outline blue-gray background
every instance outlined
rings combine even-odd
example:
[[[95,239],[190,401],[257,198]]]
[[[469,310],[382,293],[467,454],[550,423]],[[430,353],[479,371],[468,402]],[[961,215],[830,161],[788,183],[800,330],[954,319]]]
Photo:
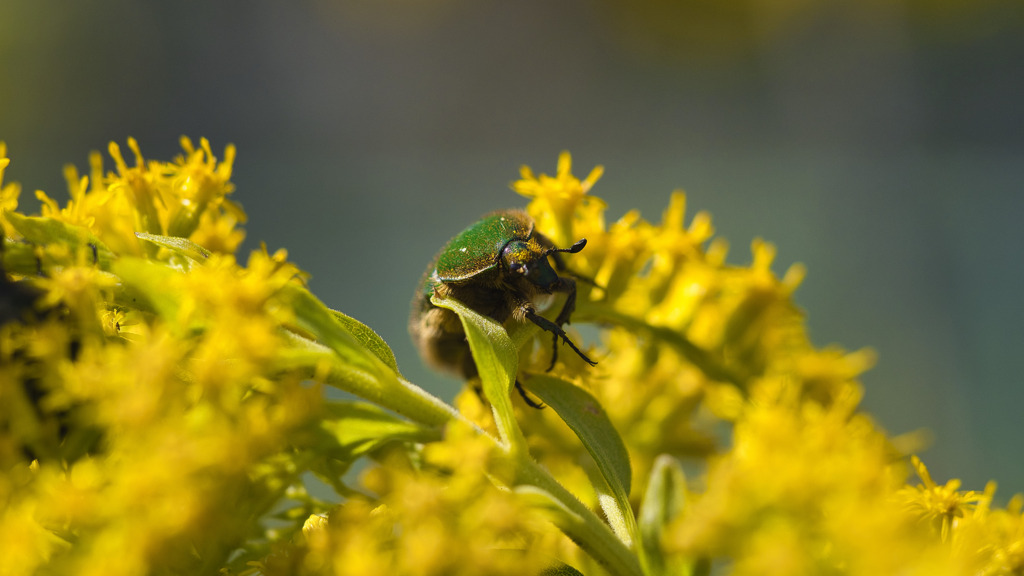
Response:
[[[60,167],[70,161],[84,168],[88,151],[134,135],[148,158],[168,159],[178,152],[177,136],[208,137],[219,154],[229,141],[238,145],[235,197],[251,215],[244,254],[264,240],[272,250],[287,246],[293,260],[312,274],[312,289],[328,303],[366,322],[391,343],[407,376],[448,399],[458,384],[423,369],[405,331],[409,299],[426,263],[448,238],[487,210],[526,203],[507,188],[522,163],[551,174],[559,151],[569,149],[580,177],[600,162],[607,169],[595,192],[609,201],[611,220],[634,206],[656,221],[675,187],[687,190],[690,208],[712,211],[717,231],[731,241],[733,263],[749,262],[749,239],[759,235],[778,244],[778,270],[800,260],[810,269],[799,295],[815,343],[876,348],[881,361],[865,378],[865,406],[891,434],[929,428],[934,443],[923,456],[939,481],[957,475],[973,490],[995,477],[1002,496],[1024,490],[1024,463],[1019,446],[1024,389],[1024,270],[1021,265],[1024,248],[1024,4],[1014,0],[952,0],[688,2],[646,0],[475,2],[467,0],[176,2],[0,0],[0,135],[13,159],[5,179],[23,182],[27,207],[36,188],[66,199]]]

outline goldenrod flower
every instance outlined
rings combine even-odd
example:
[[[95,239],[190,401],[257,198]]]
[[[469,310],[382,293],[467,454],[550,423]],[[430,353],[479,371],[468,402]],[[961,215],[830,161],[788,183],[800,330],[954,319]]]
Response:
[[[3,179],[4,173],[11,160],[6,155],[6,144],[0,140],[0,214],[10,211],[14,211],[18,205],[18,200],[20,193],[20,186],[16,183],[10,183],[4,184]],[[11,235],[12,231],[8,229],[6,222],[0,218],[0,231],[6,237]]]
[[[542,537],[554,530],[539,511],[532,509],[510,492],[499,489],[480,472],[487,467],[487,460],[473,460],[470,455],[489,451],[471,434],[461,433],[431,447],[441,459],[443,473],[427,470],[417,472],[404,457],[392,453],[381,464],[364,473],[364,485],[375,494],[372,500],[357,496],[331,512],[323,527],[304,529],[305,539],[292,554],[301,554],[308,574],[393,574],[426,575],[491,574],[537,574],[554,562],[556,549]]]
[[[795,264],[781,278],[772,273],[775,247],[755,239],[747,265],[729,264],[726,241],[714,237],[710,216],[698,211],[687,224],[685,195],[676,191],[658,223],[632,211],[608,225],[603,201],[591,193],[603,169],[577,179],[564,152],[553,178],[524,168],[513,189],[527,197],[538,231],[564,247],[586,237],[587,247],[568,262],[580,289],[573,321],[601,327],[587,349],[597,367],[564,353],[550,372],[550,341],[535,343],[537,328],[510,322],[504,327],[456,302],[440,302],[461,315],[488,402],[469,390],[449,406],[403,378],[391,349],[372,329],[318,301],[285,251],[256,250],[242,262],[234,253],[243,238],[244,211],[230,200],[233,146],[217,161],[208,142],[182,139],[183,155],[170,162],[145,159],[136,141],[128,140],[131,162],[111,143],[112,172],[92,153],[87,177],[66,168],[70,200],[64,207],[41,191],[39,216],[18,213],[19,185],[0,182],[0,225],[3,229],[0,347],[0,574],[510,574],[666,575],[717,572],[740,574],[1020,574],[1024,568],[1024,497],[993,509],[994,482],[980,492],[960,489],[959,480],[937,484],[917,457],[910,459],[922,483],[908,486],[905,453],[858,408],[863,391],[856,378],[873,363],[873,352],[813,347],[792,297],[805,272]],[[517,380],[550,407],[526,410],[508,398]],[[361,400],[328,400],[323,387],[336,386]],[[0,178],[9,162],[0,143]]]
[[[536,177],[528,166],[524,166],[520,168],[521,179],[513,183],[512,187],[516,192],[533,200],[528,209],[537,222],[539,228],[546,231],[557,246],[571,246],[578,238],[573,237],[573,221],[580,209],[589,213],[595,213],[604,208],[604,202],[598,198],[586,195],[603,173],[603,166],[596,166],[582,182],[571,174],[571,157],[568,152],[563,152],[559,157],[556,176],[552,177],[544,174]]]
[[[906,488],[902,492],[908,508],[923,519],[932,523],[939,532],[943,541],[947,541],[960,520],[968,513],[974,510],[979,502],[991,500],[991,494],[984,494],[972,491],[959,491],[961,483],[959,479],[950,479],[944,486],[936,484],[925,466],[917,456],[912,456],[911,461],[922,483],[912,488]]]

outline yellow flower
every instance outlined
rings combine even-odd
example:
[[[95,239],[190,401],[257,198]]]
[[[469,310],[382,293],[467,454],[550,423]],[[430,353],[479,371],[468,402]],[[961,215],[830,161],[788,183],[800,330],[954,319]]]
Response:
[[[136,574],[162,570],[182,573],[215,571],[253,530],[252,519],[263,515],[301,475],[287,457],[321,418],[322,390],[303,381],[312,368],[273,361],[287,349],[282,325],[295,315],[278,296],[283,287],[302,278],[283,252],[272,255],[260,250],[241,268],[231,255],[176,249],[174,242],[159,244],[169,230],[188,236],[208,225],[207,238],[222,237],[231,251],[241,238],[232,227],[245,216],[223,197],[230,192],[231,148],[226,162],[216,163],[205,140],[198,151],[185,141],[186,156],[173,163],[144,161],[134,140],[135,166],[129,168],[115,145],[110,148],[119,171],[104,177],[98,155],[90,156],[90,179],[67,169],[71,200],[63,207],[41,192],[42,216],[29,219],[11,212],[15,204],[5,203],[3,227],[19,241],[5,240],[4,260],[24,272],[3,279],[38,293],[36,313],[0,327],[0,501],[13,503],[0,514],[0,527],[20,530],[21,538],[0,537],[0,558],[17,559],[12,574],[46,571],[81,574]],[[135,236],[136,231],[155,233],[145,244]],[[17,198],[6,185],[4,200]]]
[[[244,237],[244,233],[236,227],[247,219],[241,208],[226,197],[235,189],[229,180],[236,151],[232,145],[225,148],[225,160],[218,162],[206,140],[202,139],[197,150],[189,139],[183,137],[180,142],[186,154],[173,162],[145,161],[136,140],[129,138],[128,145],[134,156],[134,166],[129,166],[117,144],[111,142],[108,151],[116,166],[116,172],[104,174],[101,155],[90,154],[90,176],[80,176],[75,166],[65,167],[65,174],[71,199],[65,208],[60,208],[54,200],[41,191],[36,194],[43,205],[42,214],[88,230],[118,254],[155,254],[157,247],[138,241],[134,232],[189,238],[205,248],[216,252],[233,253]]]
[[[573,320],[618,326],[601,334],[606,352],[593,352],[601,361],[592,369],[562,355],[556,372],[575,380],[599,398],[625,439],[635,466],[635,486],[639,485],[659,453],[705,456],[716,450],[716,419],[737,420],[745,411],[744,400],[761,378],[790,379],[800,394],[827,405],[872,363],[870,351],[848,354],[840,350],[818,351],[810,342],[792,296],[805,272],[796,264],[780,279],[771,272],[775,247],[758,239],[751,244],[752,262],[748,267],[726,264],[727,243],[714,239],[710,215],[698,212],[687,226],[685,194],[673,192],[660,223],[649,223],[633,210],[607,228],[604,223],[604,202],[589,193],[601,172],[597,170],[582,182],[571,175],[569,156],[560,156],[558,177],[536,177],[527,169],[513,188],[533,199],[529,208],[541,232],[553,238],[588,238],[588,247],[568,260],[571,272],[594,282],[578,281],[580,294]],[[556,459],[574,461],[582,453],[572,434],[541,417],[526,413],[528,440],[534,443],[540,458],[550,470],[565,469]],[[548,348],[540,345],[526,362],[526,370],[543,370],[549,361]],[[563,472],[561,477],[568,482],[573,473]]]
[[[556,176],[552,177],[545,174],[536,177],[528,166],[520,167],[521,179],[512,184],[512,188],[518,193],[532,199],[526,210],[537,220],[538,229],[544,230],[557,246],[568,247],[575,242],[573,221],[578,211],[583,211],[589,214],[598,214],[604,207],[603,201],[586,195],[603,173],[603,166],[596,166],[582,182],[571,174],[571,155],[567,152],[562,152],[558,161]],[[577,233],[586,231],[576,230]]]
[[[959,479],[950,479],[944,486],[936,484],[922,461],[916,456],[912,456],[911,461],[922,483],[913,488],[906,488],[901,493],[907,507],[921,518],[933,524],[939,532],[943,541],[948,541],[952,533],[965,514],[973,511],[979,502],[988,502],[991,498],[991,494],[959,490],[961,483]]]
[[[10,164],[10,160],[6,154],[6,144],[0,140],[0,216],[6,211],[13,211],[17,209],[20,192],[20,186],[16,183],[3,184],[3,178],[6,167]],[[14,233],[4,218],[0,217],[0,231],[5,237],[10,236]]]
[[[985,500],[980,500],[977,510],[983,510],[982,514],[975,514],[975,519],[980,520],[977,527],[979,534],[973,543],[977,545],[976,550],[981,553],[986,560],[985,565],[980,573],[987,575],[1014,575],[1024,573],[1024,500],[1024,496],[1016,494],[1004,509],[988,511],[984,509]],[[969,545],[965,545],[965,551],[974,552]],[[991,492],[987,487],[986,496],[991,497]]]
[[[457,433],[435,446],[435,452],[445,464],[444,472],[428,469],[416,470],[401,456],[394,452],[379,465],[367,471],[364,484],[376,494],[373,498],[355,497],[329,514],[325,528],[307,531],[305,542],[292,554],[301,554],[308,574],[495,575],[538,574],[553,563],[556,550],[543,542],[555,530],[539,512],[528,507],[511,492],[498,489],[479,472],[487,463],[460,456],[488,450],[470,434]]]
[[[829,408],[802,399],[792,382],[778,381],[761,387],[736,425],[731,451],[713,460],[705,483],[707,488],[671,527],[666,543],[677,554],[733,558],[737,574],[819,574],[824,573],[873,574],[896,573],[903,569],[945,566],[943,573],[957,573],[953,564],[943,563],[948,554],[924,532],[916,531],[912,519],[893,498],[901,484],[901,468],[893,465],[891,449],[884,435],[864,416],[854,412],[860,393],[852,387]]]
[[[401,378],[392,351],[371,329],[317,301],[285,251],[256,250],[243,267],[232,253],[242,239],[243,212],[229,199],[234,148],[215,160],[208,142],[182,141],[183,155],[171,162],[145,160],[132,139],[133,166],[111,145],[115,171],[105,174],[99,154],[91,154],[89,176],[66,169],[71,200],[64,206],[40,191],[41,216],[17,214],[17,186],[0,186],[5,288],[23,295],[0,331],[0,572],[98,574],[181,573],[286,574],[533,574],[571,565],[588,574],[696,573],[715,565],[736,574],[1019,574],[1024,567],[1024,496],[993,510],[994,482],[982,492],[962,491],[957,479],[938,486],[916,456],[911,461],[922,483],[908,487],[904,453],[858,408],[863,391],[856,378],[873,363],[873,352],[813,347],[792,297],[805,272],[795,264],[780,278],[773,273],[774,246],[755,239],[747,265],[727,263],[728,244],[714,237],[710,216],[699,212],[686,224],[684,194],[673,193],[659,223],[646,221],[634,210],[607,227],[604,202],[590,193],[602,169],[581,181],[572,175],[569,154],[561,155],[555,178],[524,170],[514,189],[527,197],[539,231],[564,247],[586,236],[586,250],[565,259],[580,288],[574,321],[598,324],[587,353],[600,361],[594,367],[563,353],[546,381],[550,410],[490,406],[469,390],[451,407]],[[550,365],[550,341],[523,345],[519,366],[523,385]],[[367,401],[327,399],[323,384],[332,384]],[[373,461],[352,486],[347,473],[363,457]],[[488,359],[504,365],[517,359],[511,351]],[[306,490],[314,475],[333,489]],[[0,176],[8,163],[0,144]],[[678,460],[688,461],[687,481]]]

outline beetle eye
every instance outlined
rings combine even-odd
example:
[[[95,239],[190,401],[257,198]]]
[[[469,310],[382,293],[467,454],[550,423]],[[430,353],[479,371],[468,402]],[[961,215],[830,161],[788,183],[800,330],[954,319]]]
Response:
[[[519,262],[514,262],[509,265],[510,272],[515,273],[527,274],[528,273],[526,265]]]

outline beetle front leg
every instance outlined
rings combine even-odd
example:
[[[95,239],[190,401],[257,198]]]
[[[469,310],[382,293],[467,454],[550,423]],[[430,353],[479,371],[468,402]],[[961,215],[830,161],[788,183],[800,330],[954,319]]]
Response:
[[[553,353],[552,362],[548,369],[552,369],[557,358],[557,341],[560,336],[564,343],[569,345],[572,349],[579,357],[592,366],[596,365],[596,362],[589,359],[569,338],[565,331],[557,324],[539,315],[530,307],[523,309],[524,317],[544,330],[553,333]]]

